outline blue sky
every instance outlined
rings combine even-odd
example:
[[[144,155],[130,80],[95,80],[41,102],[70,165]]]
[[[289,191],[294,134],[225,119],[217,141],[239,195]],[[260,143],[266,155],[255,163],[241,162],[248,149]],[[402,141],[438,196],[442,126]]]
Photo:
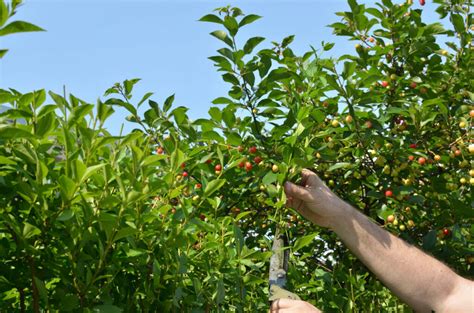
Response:
[[[145,92],[150,91],[156,93],[152,98],[161,103],[168,95],[176,93],[175,104],[190,107],[189,116],[194,119],[205,117],[213,99],[227,94],[228,88],[208,58],[223,45],[208,33],[219,28],[217,24],[198,22],[197,20],[217,7],[229,4],[239,7],[247,14],[254,13],[264,17],[238,32],[242,41],[252,36],[258,35],[267,38],[259,47],[270,47],[272,42],[293,34],[297,36],[292,46],[295,52],[300,54],[309,50],[310,44],[319,48],[321,41],[337,42],[330,55],[337,56],[354,51],[354,43],[344,38],[336,38],[326,26],[339,20],[335,12],[349,10],[346,0],[330,0],[284,1],[272,0],[224,1],[178,0],[170,1],[150,0],[146,1],[96,0],[27,0],[19,10],[15,18],[31,22],[48,31],[39,33],[17,34],[2,38],[0,47],[11,49],[0,63],[0,88],[11,87],[23,92],[44,88],[62,94],[64,84],[67,91],[84,100],[93,103],[110,87],[116,82],[131,78],[142,78],[134,93],[137,102]],[[106,126],[113,134],[117,134],[126,114],[118,110]],[[434,20],[435,14],[429,11],[427,21]],[[127,124],[124,129],[127,133],[134,125]],[[375,1],[359,1],[361,3],[371,4]]]

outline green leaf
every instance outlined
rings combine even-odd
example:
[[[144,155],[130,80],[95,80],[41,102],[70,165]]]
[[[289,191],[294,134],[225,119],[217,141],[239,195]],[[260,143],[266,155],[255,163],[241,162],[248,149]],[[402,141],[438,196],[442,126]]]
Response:
[[[5,1],[0,1],[0,27],[1,27],[7,22],[9,15],[9,9]]]
[[[185,156],[183,152],[179,149],[175,149],[171,155],[171,164],[174,171],[178,170],[178,169],[185,160]]]
[[[462,34],[460,33],[465,33],[466,30],[465,29],[463,17],[461,15],[452,13],[454,14],[451,14],[451,20],[455,29],[457,33]]]
[[[240,83],[237,77],[234,75],[230,73],[226,73],[222,75],[224,81],[225,81],[234,85],[239,85]]]
[[[163,110],[164,112],[168,112],[171,107],[173,102],[174,102],[175,96],[174,94],[170,96],[165,100],[163,107]]]
[[[367,7],[366,12],[380,19],[381,20],[385,19],[384,18],[384,16],[382,12],[375,8],[368,8]]]
[[[2,89],[0,89],[0,104],[5,103],[10,103],[14,101],[17,97],[17,96],[10,92]]]
[[[220,71],[233,72],[232,65],[226,57],[222,56],[212,56],[207,59],[209,59],[215,62],[214,66],[218,67]]]
[[[10,139],[31,138],[35,138],[35,136],[31,133],[30,132],[20,128],[12,126],[1,126],[0,129],[0,138],[5,139]]]
[[[174,109],[171,113],[174,117],[175,120],[178,125],[182,124],[187,120],[187,116],[186,113],[188,109],[185,107],[180,106],[180,107]]]
[[[266,39],[264,37],[260,37],[256,36],[258,37],[253,37],[247,40],[247,41],[245,44],[243,49],[246,54],[250,54],[256,46],[260,43]]]
[[[239,27],[239,26],[235,18],[231,16],[226,16],[224,20],[224,25],[231,35],[231,36],[235,36],[238,31]]]
[[[265,55],[260,55],[260,61],[258,65],[258,69],[260,77],[262,78],[267,74],[270,69],[272,65],[272,61],[271,61],[270,57],[269,57]]]
[[[222,112],[222,117],[224,121],[229,128],[231,128],[234,126],[236,119],[235,114],[235,110],[230,108],[228,105]],[[241,141],[241,139],[238,140]],[[240,136],[239,137],[240,139]]]
[[[135,116],[137,115],[137,111],[135,107],[131,104],[120,99],[114,98],[112,98],[105,101],[105,104],[110,105],[114,105],[123,107],[133,115]]]
[[[0,58],[3,58],[4,56],[8,51],[8,49],[0,49]]]
[[[254,212],[248,211],[244,211],[246,212],[242,212],[237,215],[234,220],[237,221],[238,221],[249,215],[253,213]]]
[[[268,75],[268,81],[270,82],[275,81],[279,81],[290,77],[291,75],[287,68],[279,68],[272,70]]]
[[[236,146],[241,144],[242,142],[242,138],[236,133],[228,133],[227,136],[227,140],[228,144],[230,144]]]
[[[114,111],[112,107],[99,100],[98,99],[97,108],[97,114],[99,118],[99,119],[102,123],[106,121],[106,120],[110,115],[114,113]]]
[[[335,43],[325,43],[323,47],[324,51],[328,51],[332,49],[334,47]]]
[[[28,223],[25,223],[22,234],[25,239],[29,239],[30,238],[41,234],[41,230],[36,227]]]
[[[344,62],[344,69],[342,73],[342,77],[345,79],[349,78],[355,71],[357,64],[354,62],[350,62],[346,61],[348,62]]]
[[[34,277],[36,287],[37,287],[39,294],[41,298],[46,304],[47,306],[48,302],[48,293],[44,284],[44,282],[37,277]]]
[[[63,222],[71,219],[74,215],[74,211],[70,209],[66,209],[58,216],[57,220],[59,221],[63,221]]]
[[[136,79],[125,80],[123,83],[124,89],[125,89],[125,93],[129,99],[130,97],[131,99],[131,93],[135,84],[139,82],[142,79],[138,78],[134,78]]]
[[[214,104],[233,104],[233,101],[232,100],[225,97],[219,97],[215,99],[211,102]]]
[[[352,166],[352,163],[346,162],[339,162],[341,163],[337,163],[328,168],[327,172],[328,171],[333,171],[337,169],[344,168],[348,168]]]
[[[16,165],[17,163],[11,159],[4,156],[0,156],[0,164],[9,165]]]
[[[426,26],[425,27],[423,33],[424,36],[430,35],[441,34],[446,33],[446,31],[442,24],[438,22],[436,23],[430,24]]]
[[[160,161],[167,158],[167,156],[162,154],[163,155],[152,155],[148,156],[142,161],[141,165],[142,167],[151,166],[158,166],[160,163]]]
[[[219,123],[222,121],[222,113],[220,109],[216,107],[211,107],[208,112],[210,116],[211,116],[213,120]]]
[[[97,165],[91,166],[87,168],[82,177],[80,181],[81,184],[85,182],[88,178],[94,174],[99,170],[106,166],[106,164],[99,164]]]
[[[277,174],[270,171],[263,177],[262,182],[264,185],[268,185],[271,184],[277,180]]]
[[[22,21],[15,21],[11,23],[0,29],[0,36],[4,36],[10,34],[23,32],[44,31],[44,29],[30,23]]]
[[[231,47],[233,47],[233,43],[231,39],[228,37],[226,32],[221,30],[216,30],[218,31],[211,32],[210,34],[215,37],[219,39]]]
[[[33,104],[34,108],[38,108],[45,102],[46,98],[46,93],[44,89],[40,89],[42,90],[34,91],[34,97]]]
[[[59,186],[62,194],[65,200],[70,200],[74,195],[76,189],[76,185],[74,181],[70,178],[64,175],[63,175],[58,178],[59,183]]]
[[[217,287],[216,302],[218,304],[222,303],[224,301],[225,297],[225,290],[224,283],[222,279],[219,279]]]
[[[293,35],[292,35],[285,37],[282,41],[282,45],[281,43],[282,48],[285,48],[294,41],[295,36]]]
[[[41,117],[38,121],[38,123],[36,129],[36,135],[40,137],[43,137],[53,130],[56,126],[56,115],[53,113],[48,113]]]
[[[213,14],[209,14],[200,18],[199,21],[206,22],[210,22],[219,24],[223,24],[223,23],[222,19],[217,16]]]
[[[385,220],[386,220],[388,216],[393,214],[394,213],[393,209],[389,209],[389,207],[385,204],[384,203],[378,211],[377,209],[377,215],[380,219]]]
[[[115,236],[113,241],[115,242],[123,238],[128,237],[137,233],[138,231],[137,229],[129,227],[127,227],[119,230]]]
[[[296,240],[294,245],[293,248],[293,252],[295,252],[304,247],[310,244],[315,239],[316,235],[316,233],[313,233],[302,237],[300,237]]]
[[[239,27],[241,27],[254,22],[255,21],[261,18],[262,17],[254,14],[250,14],[246,16],[239,22]]]
[[[204,196],[207,197],[208,197],[218,190],[225,184],[226,180],[224,179],[216,179],[211,181],[207,184],[207,185],[204,192]]]
[[[147,99],[153,95],[153,92],[149,92],[147,93],[146,93],[138,103],[137,106],[137,108],[141,106],[141,104],[143,104]]]
[[[221,136],[215,131],[207,131],[202,133],[202,138],[205,139],[210,140],[214,140],[218,142],[223,143],[225,142],[224,138]]]

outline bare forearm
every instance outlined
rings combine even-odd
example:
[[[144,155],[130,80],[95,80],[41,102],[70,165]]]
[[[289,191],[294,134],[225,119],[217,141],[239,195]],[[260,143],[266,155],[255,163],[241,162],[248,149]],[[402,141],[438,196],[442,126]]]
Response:
[[[423,312],[428,312],[439,309],[443,302],[443,299],[447,299],[462,278],[458,276],[445,265],[386,231],[368,219],[366,216],[344,203],[348,216],[334,221],[331,228],[336,232],[350,250],[390,289],[405,302],[418,311]]]

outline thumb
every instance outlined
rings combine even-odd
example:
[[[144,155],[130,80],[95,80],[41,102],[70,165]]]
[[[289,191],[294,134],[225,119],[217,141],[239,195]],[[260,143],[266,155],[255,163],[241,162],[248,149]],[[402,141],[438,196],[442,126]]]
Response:
[[[301,186],[296,185],[290,182],[286,182],[284,187],[287,197],[295,198],[301,200],[305,202],[311,201],[311,195],[309,191],[303,187]]]

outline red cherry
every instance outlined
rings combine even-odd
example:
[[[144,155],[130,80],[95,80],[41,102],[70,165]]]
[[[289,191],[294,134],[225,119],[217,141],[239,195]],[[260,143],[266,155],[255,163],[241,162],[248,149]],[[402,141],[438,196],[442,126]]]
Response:
[[[185,163],[182,163],[181,166],[182,169],[186,168],[185,167]]]
[[[251,146],[253,147],[250,147],[248,151],[249,151],[249,153],[253,154],[257,152],[257,148],[255,146]]]
[[[450,230],[448,228],[444,228],[443,230],[443,234],[446,236],[450,235]]]
[[[243,161],[239,163],[239,167],[242,168],[245,166],[245,162]]]
[[[222,166],[219,164],[218,163],[215,167],[215,171],[221,171],[222,170]]]
[[[188,177],[188,172],[184,171],[182,174],[183,177]]]
[[[164,153],[164,149],[162,147],[158,147],[156,150],[157,154],[163,154]]]
[[[199,219],[200,217],[201,221],[204,221],[206,217],[204,214],[200,214]]]
[[[417,147],[416,143],[413,143],[409,145],[410,148],[414,149],[418,148]]]
[[[458,149],[454,151],[455,156],[461,156],[462,153],[461,150]]]
[[[412,155],[411,155],[407,158],[411,161],[413,161],[415,157]]]
[[[254,162],[257,164],[259,164],[262,160],[263,159],[259,156],[257,156],[254,158]]]
[[[382,81],[381,83],[382,87],[386,87],[390,84],[386,81]]]
[[[414,89],[417,87],[417,83],[415,82],[411,82],[410,85],[411,88]]]
[[[425,0],[419,0],[420,5],[423,6],[425,5]]]
[[[245,165],[246,170],[249,171],[253,168],[252,164],[250,162],[246,162]]]
[[[206,160],[207,165],[208,164],[211,164],[213,162],[211,161],[213,160],[210,159]]]
[[[424,157],[420,157],[419,159],[418,157],[418,162],[420,165],[424,165],[426,163],[426,159]]]
[[[387,190],[386,192],[385,190],[385,196],[388,197],[392,197],[393,196],[393,192],[391,190]]]
[[[202,184],[198,183],[195,185],[196,190],[197,189],[198,189],[202,188]]]

